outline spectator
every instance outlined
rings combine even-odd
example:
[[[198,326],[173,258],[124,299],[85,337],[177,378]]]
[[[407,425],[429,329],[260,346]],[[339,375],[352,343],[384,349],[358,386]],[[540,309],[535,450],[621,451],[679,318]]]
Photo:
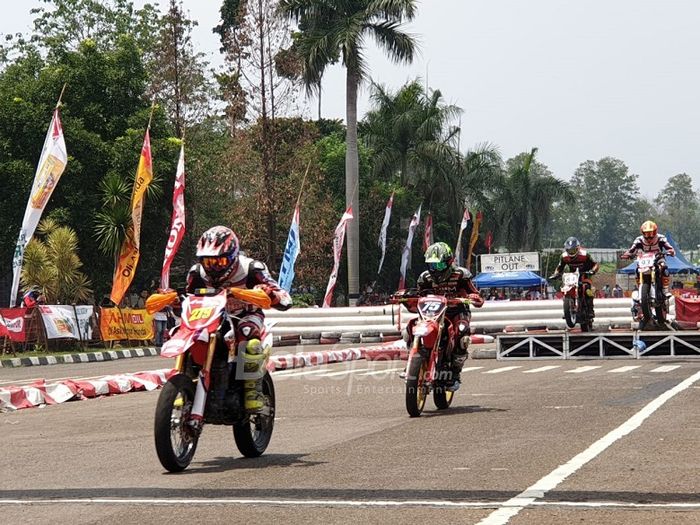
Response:
[[[145,308],[145,304],[146,300],[147,299],[149,294],[147,290],[143,289],[140,293],[135,303],[132,303],[132,307],[137,309],[141,309]]]
[[[611,292],[609,284],[606,283],[603,287],[602,291],[605,298],[609,298],[611,294]]]
[[[613,290],[613,297],[618,298],[622,298],[623,296],[623,291],[619,284],[616,284]]]
[[[33,308],[38,305],[46,303],[46,299],[43,293],[38,289],[40,288],[33,286],[23,295],[22,304],[25,308]]]
[[[164,336],[166,332],[169,317],[172,317],[172,310],[169,305],[154,314],[155,330],[155,346],[162,346],[164,340]]]

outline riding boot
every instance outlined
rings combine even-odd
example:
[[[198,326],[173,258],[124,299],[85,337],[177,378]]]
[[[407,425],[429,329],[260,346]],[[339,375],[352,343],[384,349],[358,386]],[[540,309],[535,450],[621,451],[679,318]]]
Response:
[[[459,348],[454,351],[452,355],[451,372],[451,378],[446,389],[449,391],[455,391],[459,389],[461,385],[461,373],[464,363],[467,358],[467,354],[466,349]],[[459,351],[465,353],[456,353]]]
[[[663,290],[662,290],[665,297],[667,298],[671,297],[670,288],[670,277],[668,276],[662,276],[662,282]]]
[[[259,339],[252,339],[245,344],[245,349],[243,354],[244,360],[244,369],[245,377],[243,385],[244,395],[244,406],[245,410],[253,412],[261,410],[264,405],[264,396],[262,390],[262,381],[265,371],[265,367],[269,354],[269,348],[264,349]]]

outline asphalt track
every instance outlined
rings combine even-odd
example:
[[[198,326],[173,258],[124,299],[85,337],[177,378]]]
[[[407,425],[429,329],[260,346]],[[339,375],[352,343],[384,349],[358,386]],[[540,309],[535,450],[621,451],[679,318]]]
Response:
[[[343,523],[361,521],[375,523],[439,522],[498,524],[589,523],[700,523],[700,463],[697,452],[699,434],[700,360],[631,361],[620,360],[508,362],[468,360],[463,376],[465,381],[451,409],[437,412],[430,403],[422,418],[410,419],[404,410],[404,383],[397,375],[403,363],[361,361],[275,373],[278,405],[275,433],[267,453],[259,459],[244,459],[237,453],[229,427],[206,426],[192,465],[182,475],[165,474],[156,457],[152,437],[153,412],[159,392],[138,392],[0,414],[3,436],[3,458],[0,479],[0,522],[5,523],[140,523],[149,521],[231,523]],[[161,368],[168,362],[161,358],[140,358],[112,362],[1,370],[0,384],[18,384],[36,378],[84,377]]]

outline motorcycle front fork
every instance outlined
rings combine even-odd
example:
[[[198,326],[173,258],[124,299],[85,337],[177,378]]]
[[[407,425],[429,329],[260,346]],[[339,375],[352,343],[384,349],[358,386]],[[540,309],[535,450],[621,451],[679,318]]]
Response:
[[[216,334],[211,334],[210,336],[205,365],[199,372],[199,376],[196,385],[196,390],[191,413],[191,419],[193,426],[201,427],[204,413],[207,396],[210,388],[211,376],[211,367],[216,347]]]

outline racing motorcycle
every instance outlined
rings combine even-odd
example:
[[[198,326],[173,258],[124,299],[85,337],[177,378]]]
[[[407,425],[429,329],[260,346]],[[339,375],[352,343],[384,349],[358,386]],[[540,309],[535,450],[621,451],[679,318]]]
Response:
[[[162,388],[156,407],[154,428],[156,452],[163,467],[170,472],[178,472],[187,468],[193,458],[204,423],[233,426],[233,436],[238,449],[245,457],[258,457],[266,450],[272,435],[275,413],[275,394],[273,382],[268,371],[264,370],[262,379],[263,409],[248,413],[244,408],[243,376],[250,380],[249,374],[244,374],[243,356],[237,355],[238,343],[234,326],[236,318],[227,312],[227,301],[238,301],[237,306],[252,305],[262,308],[270,308],[270,298],[262,289],[198,289],[185,298],[182,305],[181,324],[171,330],[171,337],[161,348],[161,357],[176,358],[174,367],[175,373]],[[174,302],[177,297],[176,291],[163,294],[154,294],[147,299],[146,307],[149,312],[155,312]],[[261,338],[265,352],[269,352],[272,340],[269,327],[265,327]]]
[[[562,275],[562,285],[564,318],[568,327],[573,328],[579,322],[582,332],[588,332],[592,330],[593,317],[589,315],[588,305],[587,302],[593,300],[585,296],[584,284],[581,278],[578,267],[575,272],[564,272]]]
[[[663,285],[658,262],[661,254],[652,252],[639,252],[636,259],[637,265],[636,279],[638,288],[632,292],[633,303],[632,308],[632,314],[634,319],[639,322],[639,330],[654,324],[661,328],[665,328],[668,314],[668,301],[663,292]]]
[[[412,417],[420,416],[425,406],[426,400],[432,390],[434,403],[438,409],[447,409],[452,403],[454,392],[447,389],[451,375],[451,360],[453,345],[453,336],[458,327],[454,326],[445,316],[448,306],[470,305],[469,298],[447,298],[443,296],[430,294],[421,296],[414,290],[396,293],[392,298],[393,302],[406,305],[409,311],[418,313],[418,320],[413,327],[413,341],[409,350],[405,381],[406,381],[405,402],[407,412]]]

